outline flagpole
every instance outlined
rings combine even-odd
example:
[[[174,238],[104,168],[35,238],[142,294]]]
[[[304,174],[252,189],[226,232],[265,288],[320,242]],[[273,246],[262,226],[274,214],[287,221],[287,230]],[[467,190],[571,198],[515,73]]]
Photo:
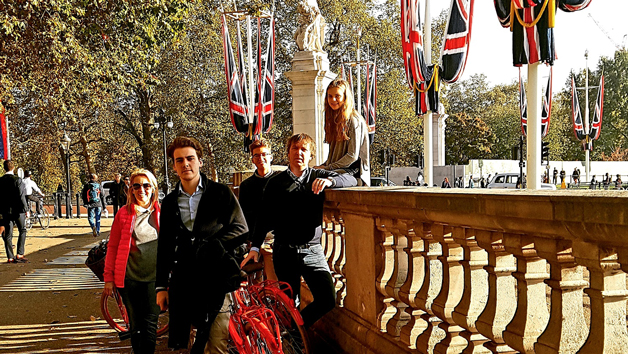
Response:
[[[526,133],[527,141],[526,158],[527,162],[526,171],[527,175],[526,177],[527,189],[541,189],[541,142],[542,138],[541,131],[541,116],[542,106],[541,101],[542,93],[542,89],[540,77],[540,61],[532,64],[528,64],[528,94],[527,92],[528,101],[527,134]]]
[[[428,110],[423,116],[424,140],[424,169],[423,171],[425,183],[430,187],[434,186],[433,171],[433,132],[432,111]],[[431,65],[432,62],[431,57],[431,15],[430,0],[426,0],[425,7],[424,45],[425,58],[427,65]],[[438,82],[434,82],[433,85],[438,85]],[[434,70],[438,69],[436,66]]]
[[[5,112],[6,131],[7,147],[7,149],[5,159],[5,160],[9,160],[11,159],[10,146],[10,136],[9,119]]]
[[[585,50],[585,115],[584,120],[585,142],[585,180],[586,182],[590,181],[590,161],[589,140],[591,139],[589,135],[590,134],[589,117],[589,110],[588,89],[589,91],[588,82],[588,50]]]
[[[361,66],[360,45],[361,27],[358,27],[357,30],[357,90],[356,94],[357,98],[357,109],[359,114],[362,115],[361,96]]]
[[[247,24],[247,36],[248,54],[249,76],[249,113],[249,131],[252,135],[252,125],[254,118],[253,116],[254,112],[254,95],[253,86],[254,82],[252,60],[252,39],[251,20],[251,16],[247,14],[246,18]],[[252,139],[252,136],[249,137]]]

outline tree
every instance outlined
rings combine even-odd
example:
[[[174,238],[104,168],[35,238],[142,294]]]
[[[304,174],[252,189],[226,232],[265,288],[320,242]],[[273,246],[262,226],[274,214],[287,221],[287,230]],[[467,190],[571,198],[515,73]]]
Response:
[[[445,130],[446,158],[446,163],[452,165],[467,164],[470,159],[478,159],[482,158],[491,152],[491,148],[493,145],[493,136],[491,130],[483,120],[465,113],[458,113],[448,118]]]

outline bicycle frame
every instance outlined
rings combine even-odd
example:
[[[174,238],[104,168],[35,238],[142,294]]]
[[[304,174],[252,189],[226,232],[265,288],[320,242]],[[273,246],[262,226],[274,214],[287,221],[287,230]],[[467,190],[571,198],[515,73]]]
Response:
[[[251,286],[247,283],[242,285],[238,290],[232,292],[233,298],[232,314],[229,323],[228,329],[231,337],[239,353],[255,354],[262,353],[261,349],[256,347],[256,342],[252,332],[257,332],[259,336],[269,347],[268,349],[273,353],[283,353],[282,347],[280,330],[278,322],[275,316],[271,310],[261,305],[250,293]]]

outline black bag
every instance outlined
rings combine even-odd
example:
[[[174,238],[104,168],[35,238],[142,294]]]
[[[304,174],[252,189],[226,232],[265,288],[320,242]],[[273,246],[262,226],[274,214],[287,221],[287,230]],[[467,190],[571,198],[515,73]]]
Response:
[[[92,270],[92,271],[100,281],[104,281],[104,274],[105,262],[107,247],[108,240],[102,240],[88,252],[88,256],[85,262],[86,266]]]

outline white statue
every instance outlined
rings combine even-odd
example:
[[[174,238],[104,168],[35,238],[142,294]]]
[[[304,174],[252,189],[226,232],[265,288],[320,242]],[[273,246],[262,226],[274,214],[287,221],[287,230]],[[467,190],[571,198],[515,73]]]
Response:
[[[297,10],[300,16],[298,20],[299,25],[294,35],[294,38],[300,51],[323,51],[323,47],[325,39],[325,31],[326,23],[315,0],[301,0],[297,6]]]

